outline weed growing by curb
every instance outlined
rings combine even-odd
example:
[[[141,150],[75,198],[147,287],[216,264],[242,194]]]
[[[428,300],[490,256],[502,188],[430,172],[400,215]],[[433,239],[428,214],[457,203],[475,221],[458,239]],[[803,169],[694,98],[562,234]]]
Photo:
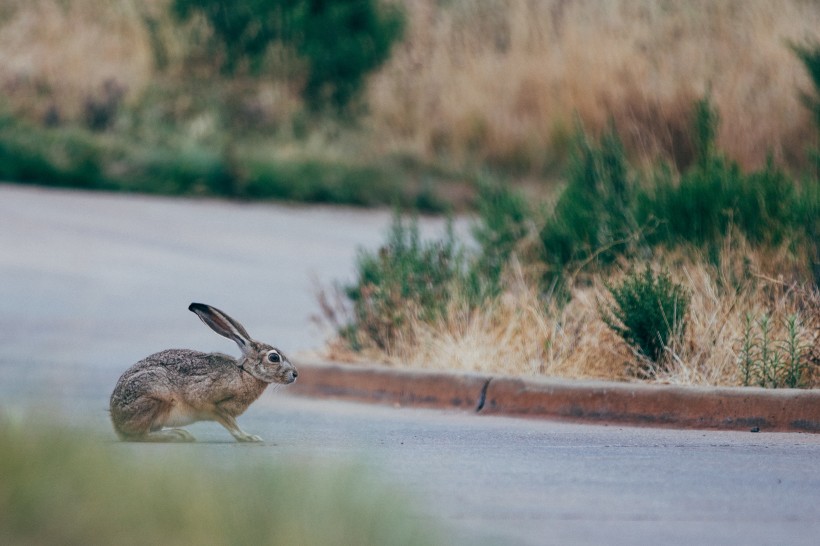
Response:
[[[358,277],[353,285],[346,287],[345,292],[352,304],[353,322],[344,327],[343,335],[354,347],[371,344],[389,353],[400,337],[406,334],[406,327],[411,319],[416,318],[431,323],[441,316],[454,293],[454,285],[461,277],[461,261],[451,225],[448,229],[446,238],[441,241],[422,241],[416,218],[405,224],[400,214],[396,212],[386,243],[375,253],[360,251],[357,265]]]
[[[800,388],[806,386],[806,376],[809,371],[809,352],[811,348],[799,316],[793,313],[784,319],[785,332],[781,337],[775,333],[776,326],[769,315],[764,314],[757,318],[748,313],[744,319],[744,330],[738,357],[738,368],[743,386],[755,385],[767,388]]]
[[[639,374],[649,377],[654,376],[657,371],[665,369],[663,358],[665,349],[673,339],[681,337],[685,326],[684,319],[689,302],[689,296],[684,287],[672,281],[667,271],[655,274],[648,265],[641,274],[631,270],[619,285],[604,284],[615,303],[599,304],[599,313],[605,324],[622,338],[640,355],[651,362],[640,366]]]

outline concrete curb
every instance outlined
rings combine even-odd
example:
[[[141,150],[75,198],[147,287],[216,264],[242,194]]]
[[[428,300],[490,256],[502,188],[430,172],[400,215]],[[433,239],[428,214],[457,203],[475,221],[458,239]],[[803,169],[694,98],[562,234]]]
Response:
[[[548,418],[580,421],[680,428],[806,432],[820,433],[820,390],[741,388],[712,388],[553,379],[500,377],[489,375],[358,366],[328,362],[299,362],[299,380],[287,390],[296,395],[333,398],[404,406],[469,410],[484,414]]]
[[[479,396],[490,379],[490,375],[468,374],[456,374],[415,370],[401,370],[383,367],[370,367],[342,364],[298,361],[299,378],[297,382],[288,387],[288,392],[300,395],[334,398],[394,405],[434,408],[450,408],[476,410]]]

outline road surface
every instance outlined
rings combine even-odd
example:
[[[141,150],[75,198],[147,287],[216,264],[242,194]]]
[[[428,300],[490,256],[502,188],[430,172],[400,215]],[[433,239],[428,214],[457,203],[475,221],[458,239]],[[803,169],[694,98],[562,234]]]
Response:
[[[439,411],[361,405],[288,396],[286,387],[270,390],[238,420],[245,429],[268,440],[262,447],[236,444],[220,426],[205,422],[189,427],[201,442],[189,445],[117,444],[106,417],[107,399],[119,374],[135,360],[169,346],[236,352],[230,342],[211,333],[185,308],[193,300],[214,304],[237,316],[254,335],[294,353],[319,346],[323,333],[312,325],[314,277],[324,282],[352,277],[357,246],[377,247],[390,220],[389,212],[247,204],[56,191],[0,185],[0,412],[30,411],[106,432],[115,448],[154,458],[166,450],[189,450],[195,457],[233,464],[259,460],[312,459],[365,463],[375,479],[401,487],[415,496],[425,516],[447,527],[458,544],[817,544],[820,530],[820,435],[693,431],[583,425]],[[428,234],[442,228],[440,220],[424,224]]]

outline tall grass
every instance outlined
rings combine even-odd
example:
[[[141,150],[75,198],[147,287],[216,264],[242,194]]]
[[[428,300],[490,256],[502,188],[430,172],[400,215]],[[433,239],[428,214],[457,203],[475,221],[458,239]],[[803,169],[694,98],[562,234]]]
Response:
[[[807,346],[803,359],[806,369],[801,386],[820,387],[820,293],[815,287],[790,280],[782,274],[795,268],[787,249],[768,250],[756,249],[740,239],[724,246],[717,264],[694,247],[658,252],[650,262],[652,270],[670,270],[672,281],[684,288],[690,299],[681,337],[668,338],[660,366],[636,356],[634,349],[608,326],[600,313],[602,303],[611,304],[612,297],[607,287],[622,283],[627,272],[615,267],[568,288],[567,298],[543,293],[531,275],[515,260],[505,269],[502,294],[475,307],[464,298],[450,298],[444,314],[431,322],[416,315],[408,317],[395,344],[387,352],[368,342],[353,348],[338,337],[330,342],[328,352],[333,359],[384,362],[393,366],[432,369],[453,369],[525,376],[552,376],[622,380],[642,378],[657,382],[687,385],[743,385],[741,358],[743,347],[745,316],[770,316],[777,340],[788,339],[788,316],[799,317],[798,339],[801,346]]]
[[[226,79],[218,69],[227,52],[213,48],[213,29],[198,15],[182,23],[171,17],[171,0],[31,0],[7,0],[0,8],[0,84],[5,107],[14,114],[47,126],[77,123],[153,142],[172,132],[179,139],[245,141],[249,133],[264,134],[266,153],[286,147],[312,152],[317,163],[329,164],[329,155],[375,161],[396,170],[395,157],[410,158],[423,173],[401,182],[412,186],[427,177],[434,187],[450,178],[439,176],[442,166],[471,181],[474,170],[485,166],[549,181],[567,162],[576,115],[591,134],[600,135],[613,120],[628,155],[642,162],[662,157],[684,171],[698,152],[688,130],[694,99],[709,94],[723,121],[715,138],[721,150],[743,170],[760,169],[771,155],[774,164],[795,170],[807,167],[806,147],[817,147],[818,139],[798,90],[808,90],[811,83],[792,45],[820,40],[820,10],[813,2],[790,0],[774,3],[763,0],[673,3],[657,0],[575,1],[480,0],[476,1],[397,0],[407,17],[405,37],[365,89],[366,104],[356,125],[340,127],[308,112],[300,94],[309,79],[308,68],[287,48],[274,42],[260,59],[267,77],[255,80],[238,74]]]
[[[820,11],[815,3],[799,1],[769,2],[765,0],[672,2],[649,0],[584,1],[464,0],[443,3],[431,0],[406,2],[409,18],[408,38],[371,86],[370,101],[377,130],[426,156],[448,155],[461,163],[479,159],[526,172],[548,171],[561,163],[575,112],[593,132],[601,131],[613,117],[628,150],[650,158],[660,153],[683,168],[692,160],[693,150],[687,134],[692,102],[709,91],[723,120],[717,141],[726,154],[745,168],[761,167],[770,152],[778,162],[804,164],[805,142],[815,140],[810,120],[795,90],[810,84],[800,63],[788,46],[788,41],[819,38]]]
[[[4,544],[308,544],[436,544],[440,539],[428,521],[421,525],[411,517],[405,501],[394,491],[375,485],[373,480],[363,479],[359,468],[317,468],[307,464],[282,461],[224,466],[199,461],[189,453],[169,453],[148,461],[87,432],[25,422],[11,422],[0,415],[0,541]]]
[[[155,73],[155,66],[149,33],[143,23],[138,3],[128,0],[73,0],[66,2],[47,0],[4,0],[0,10],[0,84],[6,101],[12,103],[16,109],[38,119],[75,119],[81,117],[87,101],[103,93],[106,82],[114,81],[126,89],[128,100],[134,100],[146,89]],[[147,5],[156,5],[162,0],[150,0]]]
[[[610,130],[597,140],[580,134],[572,152],[566,187],[552,210],[525,202],[519,195],[506,191],[482,191],[476,236],[480,248],[460,255],[461,261],[415,261],[440,293],[433,306],[421,304],[414,291],[390,293],[396,296],[386,308],[392,314],[401,309],[401,322],[391,321],[389,314],[355,315],[352,325],[361,333],[385,320],[394,325],[393,342],[387,346],[371,335],[357,338],[357,345],[347,347],[385,361],[522,374],[567,374],[575,376],[646,377],[663,381],[703,384],[738,384],[739,374],[748,378],[748,358],[736,356],[749,344],[743,316],[773,316],[771,324],[791,326],[776,339],[789,341],[790,371],[783,384],[815,386],[817,364],[806,347],[820,347],[818,288],[813,266],[818,243],[806,228],[816,221],[814,179],[799,183],[772,165],[747,174],[721,153],[713,139],[719,125],[708,100],[695,104],[692,126],[697,153],[691,166],[677,174],[663,163],[639,170],[628,161],[616,131]],[[360,263],[378,263],[402,279],[419,278],[416,268],[384,251]],[[360,275],[356,290],[376,294],[392,285],[390,278]],[[780,385],[780,366],[762,382],[767,386]],[[496,286],[476,300],[474,286]]]

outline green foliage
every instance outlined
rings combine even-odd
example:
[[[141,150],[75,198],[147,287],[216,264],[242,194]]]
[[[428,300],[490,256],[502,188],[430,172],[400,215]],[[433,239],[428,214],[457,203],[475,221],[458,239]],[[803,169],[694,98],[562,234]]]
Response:
[[[315,203],[347,204],[361,206],[395,205],[427,212],[444,212],[448,205],[438,194],[435,185],[417,183],[417,175],[412,165],[404,165],[398,162],[358,163],[312,157],[294,159],[250,155],[236,159],[241,197],[252,199],[275,199]]]
[[[682,286],[673,282],[667,272],[656,274],[647,266],[643,273],[631,271],[620,285],[606,287],[615,302],[600,306],[599,311],[603,321],[632,347],[655,365],[644,366],[641,371],[648,376],[652,376],[659,367],[663,367],[663,355],[666,348],[674,338],[682,335],[685,326],[684,319],[689,302],[690,296]]]
[[[811,111],[818,129],[820,129],[820,43],[816,42],[815,43],[797,44],[792,44],[791,47],[803,64],[811,80],[814,87],[814,93],[803,93],[802,96],[805,106]]]
[[[694,107],[693,126],[692,125],[693,133],[696,163],[702,168],[706,168],[710,160],[716,156],[717,152],[716,143],[717,131],[719,123],[719,116],[707,96],[695,101]]]
[[[102,150],[94,141],[82,132],[69,129],[47,131],[17,121],[11,117],[0,114],[0,179],[12,180],[62,186],[67,186],[91,189],[105,187],[106,183],[100,170],[99,158]]]
[[[690,243],[701,246],[720,245],[723,238],[733,229],[738,229],[750,242],[777,244],[789,238],[795,226],[795,213],[798,203],[794,182],[770,161],[763,170],[746,175],[735,164],[720,157],[712,157],[683,174],[678,185],[669,180],[667,173],[659,173],[653,191],[642,194],[637,215],[642,220],[656,219],[660,224],[647,240],[672,246],[683,243]]]
[[[594,143],[585,135],[579,132],[570,157],[566,188],[557,202],[553,215],[542,229],[541,236],[547,265],[559,269],[574,261],[582,261],[595,258],[601,263],[610,263],[616,256],[627,248],[629,237],[635,230],[635,224],[631,213],[634,189],[622,143],[613,127],[601,136],[600,143]]]
[[[820,149],[811,150],[815,163],[815,169],[812,179],[804,181],[804,191],[800,202],[802,206],[798,222],[806,227],[813,275],[815,284],[820,286],[820,177]],[[792,43],[792,48],[802,62],[813,84],[813,93],[803,93],[802,98],[805,105],[811,111],[818,131],[820,131],[820,41],[801,45]]]
[[[204,15],[224,50],[224,70],[232,74],[242,67],[247,67],[251,72],[258,73],[262,67],[265,56],[271,44],[280,43],[292,48],[308,64],[303,93],[310,107],[317,108],[329,105],[339,109],[345,108],[361,89],[366,75],[379,66],[388,58],[393,45],[402,37],[404,25],[403,15],[394,5],[384,6],[377,0],[239,0],[232,2],[217,0],[174,0],[173,11],[181,19],[187,19],[196,13]]]
[[[357,281],[344,290],[352,305],[351,322],[340,326],[340,332],[354,350],[369,342],[389,353],[398,337],[410,335],[408,325],[413,321],[433,323],[444,315],[450,303],[459,297],[470,306],[480,305],[488,298],[496,296],[501,291],[501,274],[515,248],[526,235],[531,216],[528,204],[521,194],[499,185],[484,182],[479,191],[479,220],[474,226],[473,234],[480,248],[467,250],[457,243],[451,224],[443,240],[421,241],[416,220],[408,224],[397,214],[389,231],[385,245],[377,252],[361,252],[357,264]],[[325,315],[337,315],[331,308]]]
[[[479,184],[477,204],[478,220],[473,229],[473,236],[480,249],[472,265],[471,278],[477,294],[496,295],[500,289],[501,275],[512,253],[529,232],[529,225],[533,222],[531,206],[523,195],[506,185],[489,181],[483,181]]]
[[[357,164],[309,157],[292,159],[274,157],[266,148],[271,142],[253,142],[240,149],[233,144],[199,143],[181,139],[162,139],[152,142],[114,133],[101,134],[79,127],[60,127],[47,129],[0,114],[0,179],[42,185],[173,195],[206,195],[242,199],[272,199],[367,206],[398,204],[438,213],[445,207],[432,187],[418,188],[412,183],[417,173],[405,170],[401,164]]]
[[[253,457],[255,461],[220,467],[174,449],[141,453],[139,460],[123,446],[71,428],[12,422],[0,416],[0,541],[4,544],[176,544],[289,544],[312,545],[341,544],[437,544],[444,540],[427,526],[408,516],[408,505],[394,492],[374,485],[371,479],[363,479],[364,468],[316,468],[306,464],[272,462],[271,458]]]
[[[664,165],[656,165],[652,173],[653,184],[644,186],[637,182],[615,131],[612,127],[596,142],[581,134],[576,138],[567,175],[568,184],[541,232],[545,262],[551,274],[558,274],[570,264],[594,262],[598,266],[609,264],[618,256],[635,251],[637,242],[674,247],[685,243],[704,247],[709,255],[715,256],[728,235],[735,229],[753,244],[777,245],[786,242],[795,242],[816,249],[817,211],[816,181],[808,181],[802,188],[770,159],[763,169],[747,174],[720,153],[716,144],[719,117],[707,97],[695,102],[692,131],[697,160],[679,177]]]
[[[421,241],[417,220],[412,220],[408,226],[397,212],[393,221],[386,244],[375,253],[360,251],[357,264],[357,278],[354,284],[347,287],[345,292],[353,305],[353,322],[344,333],[354,347],[358,345],[360,336],[364,336],[382,350],[389,352],[398,336],[403,335],[411,318],[431,323],[443,314],[454,293],[454,284],[461,276],[461,257],[456,247],[455,237],[450,226],[444,241]]]
[[[820,287],[820,180],[806,180],[799,198],[796,217],[797,224],[804,227],[808,250],[808,257],[815,285]]]
[[[218,0],[173,0],[172,9],[175,16],[182,20],[186,20],[199,13],[208,21],[215,36],[220,40],[220,44],[224,49],[223,69],[229,73],[235,72],[245,63],[253,71],[258,70],[264,55],[271,42],[282,38],[289,30],[291,17],[287,16],[297,3],[292,0],[240,0],[229,2]]]
[[[784,320],[785,337],[779,339],[774,336],[774,324],[769,316],[764,314],[759,319],[755,319],[748,313],[745,318],[745,326],[738,357],[738,366],[743,386],[755,385],[768,388],[804,388],[809,370],[809,358],[810,344],[804,340],[806,336],[798,315],[790,315]]]
[[[770,159],[763,170],[744,175],[737,164],[725,158],[717,149],[715,141],[718,118],[707,99],[696,102],[693,126],[698,156],[694,165],[681,175],[677,184],[668,170],[656,169],[655,184],[649,191],[642,191],[637,200],[636,216],[642,224],[657,222],[659,226],[645,237],[652,244],[664,244],[670,247],[685,243],[689,243],[713,250],[721,245],[725,237],[733,230],[738,230],[753,244],[777,244],[792,239],[798,226],[796,213],[800,201],[794,182]]]
[[[404,18],[394,5],[383,5],[377,0],[305,0],[300,3],[302,36],[297,43],[297,51],[309,61],[310,69],[304,92],[309,104],[315,106],[329,104],[341,109],[361,90],[366,75],[387,60],[393,45],[402,36],[404,28]]]

